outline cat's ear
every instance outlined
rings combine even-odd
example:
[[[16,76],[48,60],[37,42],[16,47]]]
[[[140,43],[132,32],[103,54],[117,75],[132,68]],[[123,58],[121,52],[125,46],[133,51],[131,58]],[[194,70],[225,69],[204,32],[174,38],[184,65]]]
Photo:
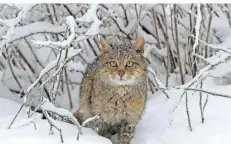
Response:
[[[101,36],[100,39],[100,45],[101,53],[106,53],[110,51],[111,49],[110,45],[107,43],[105,39]]]
[[[132,48],[135,52],[139,53],[143,53],[144,52],[144,48],[145,42],[143,38],[139,38],[135,40],[137,41],[133,44]]]

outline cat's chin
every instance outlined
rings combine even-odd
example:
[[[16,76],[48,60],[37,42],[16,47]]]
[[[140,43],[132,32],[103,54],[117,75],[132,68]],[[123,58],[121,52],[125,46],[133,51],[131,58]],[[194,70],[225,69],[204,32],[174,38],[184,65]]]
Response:
[[[127,85],[134,85],[135,83],[135,78],[132,78],[128,80],[122,79],[123,80],[117,79],[113,79],[111,78],[107,80],[107,83],[112,86]]]

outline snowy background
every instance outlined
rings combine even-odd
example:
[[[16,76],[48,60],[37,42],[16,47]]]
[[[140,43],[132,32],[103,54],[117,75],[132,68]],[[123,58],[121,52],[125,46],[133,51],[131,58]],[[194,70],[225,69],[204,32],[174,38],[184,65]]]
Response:
[[[145,38],[145,55],[149,64],[149,93],[145,112],[137,128],[132,144],[227,144],[231,139],[231,117],[228,112],[231,108],[230,92],[231,86],[231,37],[230,33],[231,23],[231,5],[227,4],[99,4],[36,4],[32,5],[18,4],[0,4],[0,93],[0,143],[8,144],[15,143],[45,143],[61,143],[62,139],[65,143],[94,144],[111,144],[110,140],[97,135],[92,129],[84,128],[77,141],[79,125],[70,113],[78,108],[79,94],[79,86],[87,64],[92,62],[100,54],[98,40],[99,36],[103,36],[108,40],[118,42],[128,42],[140,37]],[[70,119],[76,126],[60,121],[64,119]]]

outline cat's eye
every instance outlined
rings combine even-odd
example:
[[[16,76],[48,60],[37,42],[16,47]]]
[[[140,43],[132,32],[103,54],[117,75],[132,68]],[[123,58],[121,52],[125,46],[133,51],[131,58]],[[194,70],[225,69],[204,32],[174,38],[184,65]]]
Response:
[[[132,61],[128,61],[126,64],[127,67],[132,67],[134,64],[134,62]]]
[[[111,67],[116,67],[117,66],[117,62],[115,61],[111,61],[110,64]]]

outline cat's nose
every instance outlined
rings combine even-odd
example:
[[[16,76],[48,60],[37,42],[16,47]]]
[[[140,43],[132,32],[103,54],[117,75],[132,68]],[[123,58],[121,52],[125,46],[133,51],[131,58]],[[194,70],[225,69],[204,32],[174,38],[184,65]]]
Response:
[[[124,76],[125,72],[124,70],[120,70],[119,69],[118,74],[121,78]]]

